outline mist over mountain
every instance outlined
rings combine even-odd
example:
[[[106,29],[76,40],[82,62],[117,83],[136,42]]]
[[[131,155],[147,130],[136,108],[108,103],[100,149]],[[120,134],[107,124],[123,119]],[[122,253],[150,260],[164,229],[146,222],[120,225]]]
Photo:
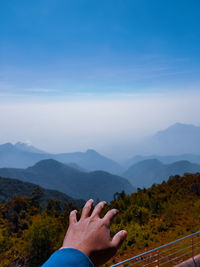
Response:
[[[16,152],[16,151],[20,152],[24,152],[37,153],[42,154],[47,153],[43,151],[34,147],[34,146],[24,143],[20,142],[15,143],[17,144],[8,143],[10,142],[3,144],[0,145],[0,150],[1,154],[2,152],[6,153],[11,152]]]
[[[87,172],[89,171],[81,167],[77,164],[73,162],[71,163],[67,163],[68,166],[73,168],[79,171],[83,172]]]
[[[199,139],[200,141],[200,127],[192,125],[187,124],[189,125],[178,123],[176,123],[170,127],[165,130],[161,131],[160,131],[155,135],[153,139],[154,145],[156,145],[155,149],[155,153],[157,148],[161,155],[164,152],[164,154],[182,154],[187,153],[196,154],[200,154]]]
[[[4,178],[0,177],[0,201],[1,203],[5,203],[13,199],[13,197],[18,196],[27,196],[31,198],[36,198],[40,202],[42,206],[46,205],[50,199],[53,200],[59,199],[62,207],[66,202],[67,204],[71,203],[79,207],[80,207],[84,204],[83,200],[74,199],[61,192],[54,190],[45,189],[35,184],[29,183],[30,182],[25,182],[15,179],[8,178]]]
[[[123,169],[119,164],[112,160],[96,152],[95,150],[90,149],[85,152],[79,152],[69,153],[57,154],[53,156],[53,158],[61,162],[68,163],[75,163],[81,167],[85,169],[90,171],[101,170],[110,172],[116,174],[120,173]]]
[[[0,167],[17,168],[26,168],[35,164],[39,161],[46,159],[54,159],[64,163],[74,164],[74,168],[76,165],[79,170],[90,171],[101,170],[117,174],[121,173],[123,169],[118,163],[108,158],[101,155],[94,150],[88,150],[85,152],[80,152],[68,153],[56,154],[46,153],[32,146],[29,146],[25,144],[19,142],[14,145],[10,143],[0,145]]]
[[[19,142],[14,145],[10,143],[0,145],[0,167],[17,168],[26,168],[33,165],[42,160],[49,159],[54,159],[63,163],[70,165],[74,168],[81,171],[93,171],[100,170],[120,175],[129,167],[133,164],[146,159],[157,159],[163,163],[168,164],[177,161],[186,160],[191,162],[200,164],[200,148],[199,144],[200,136],[200,127],[188,124],[176,123],[168,128],[155,134],[134,147],[133,148],[133,157],[121,165],[111,159],[106,157],[91,149],[89,149],[85,152],[61,153],[55,154],[47,153],[33,146]]]
[[[144,160],[132,165],[124,174],[124,178],[125,177],[136,187],[144,188],[150,187],[153,183],[158,184],[165,180],[166,182],[170,176],[175,175],[182,175],[185,173],[195,173],[200,172],[200,165],[192,163],[188,161],[181,161],[175,162],[171,164],[164,164],[158,160],[156,159],[150,159],[148,160]]]
[[[200,155],[200,147],[199,143],[200,137],[200,127],[189,124],[176,123],[171,126],[165,130],[159,131],[154,135],[144,140],[144,141],[133,148],[133,155],[160,155],[164,156],[169,155],[194,154]]]
[[[133,157],[127,161],[126,162],[124,165],[128,167],[141,161],[153,159],[156,159],[163,163],[168,164],[178,161],[186,160],[187,161],[191,161],[189,162],[200,164],[200,155],[187,154],[184,154],[180,155],[171,155],[166,156],[154,155],[146,156],[138,155]]]
[[[32,152],[29,151],[29,147],[28,149],[25,144],[21,144],[17,143],[14,145],[10,143],[8,143],[0,145],[0,167],[23,168],[30,166],[43,159],[47,157],[48,157],[49,154],[44,154],[40,153]],[[38,149],[34,148],[34,151],[38,151]]]
[[[87,173],[79,171],[62,163],[52,159],[47,160],[43,160],[39,162],[33,166],[26,169],[4,168],[0,168],[0,176],[8,178],[15,178],[26,182],[30,182],[41,186],[45,188],[51,189],[58,190],[70,196],[70,197],[84,199],[86,200],[90,198],[104,200],[109,201],[113,199],[114,193],[124,191],[129,194],[135,191],[135,188],[131,185],[129,181],[124,178],[102,171],[96,171]]]

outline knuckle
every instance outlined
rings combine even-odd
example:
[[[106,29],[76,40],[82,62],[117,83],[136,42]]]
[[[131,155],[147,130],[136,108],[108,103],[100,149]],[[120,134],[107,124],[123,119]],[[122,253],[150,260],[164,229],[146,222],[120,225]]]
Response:
[[[102,219],[102,225],[108,227],[109,225],[109,224],[108,220]]]
[[[91,216],[90,219],[90,221],[91,223],[96,222],[96,217],[95,216]]]
[[[104,206],[102,203],[98,205],[98,209],[102,209]]]

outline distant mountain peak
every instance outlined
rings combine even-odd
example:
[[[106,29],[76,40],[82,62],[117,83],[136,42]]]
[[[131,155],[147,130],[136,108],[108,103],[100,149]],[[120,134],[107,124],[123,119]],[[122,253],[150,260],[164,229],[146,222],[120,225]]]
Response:
[[[192,124],[186,124],[178,122],[176,122],[176,123],[163,130],[157,132],[157,134],[164,133],[164,132],[179,131],[184,131],[182,130],[187,131],[200,130],[200,127]]]
[[[15,148],[21,151],[34,153],[38,153],[40,154],[47,153],[43,151],[39,149],[38,149],[30,144],[31,143],[21,142],[20,141],[18,142],[14,145]]]
[[[170,126],[173,127],[182,127],[185,126],[183,127],[188,126],[194,126],[191,124],[186,124],[178,122],[177,122],[172,125]]]
[[[154,154],[167,155],[194,154],[199,154],[200,149],[199,148],[200,130],[200,126],[196,126],[191,124],[187,124],[179,123],[179,122],[172,125],[166,129],[158,132],[154,135],[146,146],[150,152],[151,149],[151,152],[147,154]]]
[[[15,143],[15,147],[16,146],[20,145],[19,146],[21,145],[26,146],[31,146],[31,143],[29,142],[23,142],[19,141]]]
[[[85,152],[88,154],[99,154],[93,149],[89,149]]]
[[[76,173],[78,172],[79,173],[80,171],[66,164],[60,162],[54,159],[45,159],[38,162],[34,165],[32,167],[28,167],[27,170],[39,171],[52,173],[59,170],[66,170],[71,173],[71,172]]]
[[[160,160],[156,159],[147,159],[140,161],[137,163],[131,166],[141,166],[142,169],[145,165],[145,169],[146,167],[150,168],[154,168],[162,166],[163,164]]]
[[[46,159],[42,160],[38,162],[32,167],[30,168],[45,167],[50,167],[48,166],[55,167],[60,167],[64,165],[64,164],[56,160],[52,159]]]
[[[198,128],[200,127],[192,124],[186,124],[178,122],[176,123],[172,125],[170,125],[172,126],[168,128]]]

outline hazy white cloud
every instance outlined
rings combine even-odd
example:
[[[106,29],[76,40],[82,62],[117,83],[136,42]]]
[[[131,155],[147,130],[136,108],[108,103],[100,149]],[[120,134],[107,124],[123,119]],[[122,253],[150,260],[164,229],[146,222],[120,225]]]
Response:
[[[35,93],[53,93],[58,92],[60,91],[56,89],[42,88],[31,88],[23,90],[26,92]]]
[[[119,157],[122,156],[129,156],[134,153],[134,144],[144,137],[152,134],[158,130],[163,129],[176,122],[188,123],[200,125],[200,107],[199,103],[200,93],[197,91],[187,91],[179,93],[175,93],[155,94],[115,95],[105,98],[87,100],[39,103],[26,101],[19,103],[0,103],[0,123],[1,127],[0,136],[0,142],[3,143],[9,141],[15,142],[23,140],[30,140],[36,146],[44,150],[51,152],[67,152],[84,150],[89,148],[93,148],[109,156]]]

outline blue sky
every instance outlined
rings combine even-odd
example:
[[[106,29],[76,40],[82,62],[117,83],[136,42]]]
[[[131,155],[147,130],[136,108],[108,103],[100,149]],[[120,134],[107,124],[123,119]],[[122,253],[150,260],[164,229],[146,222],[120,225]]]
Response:
[[[169,91],[191,89],[198,89],[200,77],[200,1],[182,1],[139,0],[103,0],[99,1],[85,0],[31,0],[1,1],[0,8],[0,89],[1,96],[34,96],[45,97],[52,96],[57,98],[72,95],[76,96],[92,94],[93,95],[144,92]]]
[[[2,125],[0,135],[0,143],[7,142],[28,141],[42,149],[52,152],[68,152],[93,148],[100,152],[112,157],[132,155],[134,150],[134,144],[143,137],[147,136],[176,122],[189,123],[200,125],[200,101],[200,1],[190,0],[73,0],[11,0],[0,2],[0,125]]]

